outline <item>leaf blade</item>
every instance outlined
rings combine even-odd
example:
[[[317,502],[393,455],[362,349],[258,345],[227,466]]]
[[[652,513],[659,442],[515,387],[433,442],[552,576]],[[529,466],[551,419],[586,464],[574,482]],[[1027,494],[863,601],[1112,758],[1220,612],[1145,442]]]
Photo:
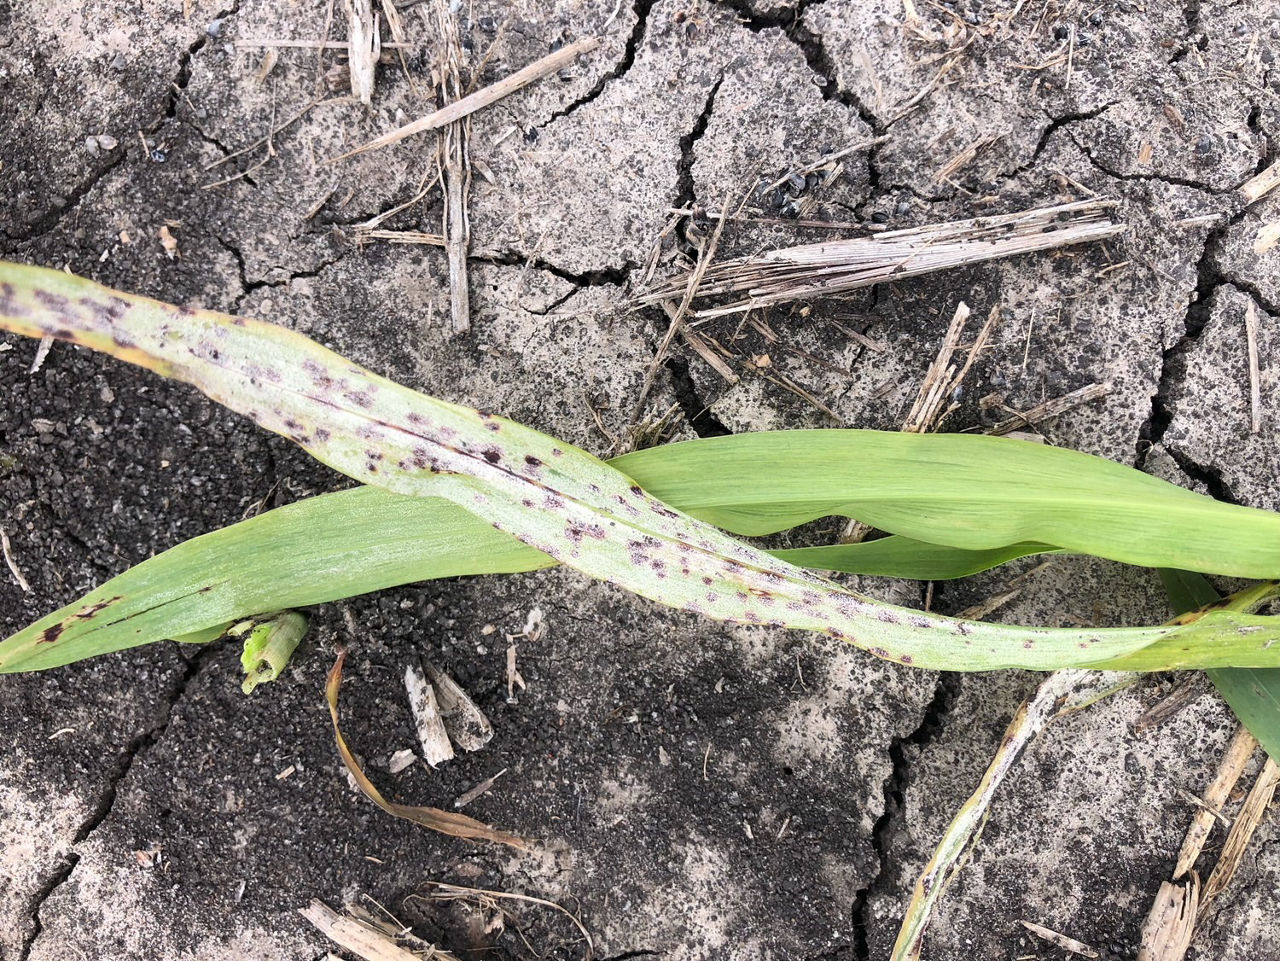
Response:
[[[957,620],[876,602],[740,543],[710,525],[673,510],[623,474],[588,453],[511,421],[422,395],[371,373],[294,331],[254,320],[183,308],[117,292],[69,274],[4,263],[0,267],[0,327],[82,344],[196,386],[213,399],[297,443],[320,461],[360,481],[412,496],[445,498],[570,567],[664,604],[731,623],[783,626],[829,634],[885,659],[919,667],[964,670],[1152,665],[1259,666],[1280,663],[1280,649],[1270,652],[1280,629],[1271,619],[1218,611],[1187,625],[1097,630],[1022,628]]]

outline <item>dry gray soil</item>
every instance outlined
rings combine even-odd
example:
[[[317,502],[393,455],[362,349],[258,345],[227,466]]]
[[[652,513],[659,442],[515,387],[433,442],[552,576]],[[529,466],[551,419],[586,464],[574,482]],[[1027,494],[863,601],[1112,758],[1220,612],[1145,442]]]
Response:
[[[474,118],[471,154],[493,173],[472,190],[471,333],[449,337],[446,261],[436,247],[352,243],[353,225],[411,196],[433,163],[434,139],[420,138],[334,166],[324,159],[428,110],[429,54],[381,67],[371,109],[335,93],[255,151],[208,169],[306,106],[338,54],[286,49],[263,78],[263,51],[237,40],[321,36],[323,0],[52,1],[0,6],[0,253],[163,299],[246,312],[300,329],[401,382],[451,400],[492,408],[604,454],[624,431],[665,321],[623,306],[673,205],[718,203],[829,148],[889,134],[816,198],[819,219],[905,226],[1099,194],[1116,199],[1129,231],[1116,241],[882,287],[849,301],[770,315],[777,342],[727,320],[712,332],[740,358],[734,386],[681,346],[662,370],[647,407],[682,411],[675,437],[790,426],[897,427],[961,297],[981,316],[1000,303],[1005,316],[966,396],[1000,392],[1017,409],[1099,380],[1109,394],[1042,427],[1049,442],[1102,454],[1241,503],[1280,508],[1275,418],[1280,410],[1280,253],[1254,241],[1280,213],[1276,198],[1244,212],[1232,190],[1276,156],[1280,3],[917,0],[914,24],[898,0],[633,0],[573,0],[462,3],[464,46],[487,84],[574,38],[603,31],[602,49]],[[897,668],[806,635],[723,628],[561,572],[414,585],[315,611],[310,636],[282,682],[243,698],[234,645],[146,648],[35,676],[0,677],[0,959],[315,959],[331,947],[295,914],[308,900],[375,898],[460,958],[580,957],[565,925],[530,910],[503,931],[486,931],[483,917],[410,899],[430,879],[529,893],[580,911],[604,959],[885,959],[912,882],[944,825],[976,781],[1032,675],[943,676]],[[35,343],[0,336],[0,518],[32,592],[0,575],[0,633],[7,634],[153,553],[266,506],[345,486],[344,480],[185,387],[59,344],[32,375]],[[1062,957],[1024,934],[1018,919],[1038,921],[1120,957],[1131,957],[1142,919],[1233,724],[1208,687],[1172,722],[1138,735],[1131,724],[1172,682],[1156,677],[1049,731],[1003,790],[981,845],[942,903],[925,952],[934,961]],[[401,802],[442,804],[504,767],[507,775],[468,812],[542,842],[530,856],[463,844],[388,818],[349,788],[335,754],[320,687],[335,643],[348,644],[347,733],[386,792]],[[998,618],[1056,624],[1161,621],[1168,613],[1151,572],[1064,558],[1029,578]],[[486,749],[440,767],[388,773],[388,756],[415,743],[401,676],[419,649],[447,665],[490,713],[497,735]],[[1280,829],[1266,822],[1194,948],[1202,959],[1280,959]],[[1251,299],[1260,313],[1264,428],[1250,433],[1243,316]],[[934,590],[933,607],[950,612],[997,593],[1030,562]],[[527,690],[506,702],[504,643],[536,606],[547,632],[519,649]],[[725,243],[736,251],[816,237],[795,227],[734,227]],[[839,419],[754,372],[745,360],[763,353]],[[438,231],[436,194],[386,226]],[[938,173],[963,147],[988,134],[997,138],[949,179]],[[918,584],[863,583],[880,597],[921,604]],[[404,11],[408,32],[430,47],[422,4]],[[949,426],[978,425],[983,414],[968,403]],[[167,223],[181,256],[167,258],[158,233]],[[886,346],[872,352],[832,320]]]

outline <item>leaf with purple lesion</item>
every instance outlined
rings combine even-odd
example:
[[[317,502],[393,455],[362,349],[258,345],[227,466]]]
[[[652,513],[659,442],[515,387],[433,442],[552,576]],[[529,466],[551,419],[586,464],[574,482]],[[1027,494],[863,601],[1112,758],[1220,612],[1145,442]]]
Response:
[[[297,443],[319,460],[357,480],[397,493],[447,499],[556,561],[662,603],[724,621],[822,631],[897,663],[949,670],[1083,666],[1165,667],[1189,661],[1259,665],[1280,662],[1280,630],[1271,619],[1216,613],[1186,626],[1102,630],[1023,628],[955,620],[878,603],[742,543],[650,495],[623,474],[585,451],[498,416],[424,396],[370,372],[293,331],[260,321],[170,305],[109,290],[87,280],[33,267],[0,264],[0,326],[30,336],[49,336],[79,343],[194,385],[219,402]]]

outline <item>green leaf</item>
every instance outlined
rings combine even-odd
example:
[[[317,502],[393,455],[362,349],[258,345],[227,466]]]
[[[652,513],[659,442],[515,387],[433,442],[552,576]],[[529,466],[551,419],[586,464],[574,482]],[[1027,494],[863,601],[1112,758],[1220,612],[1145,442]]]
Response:
[[[1280,624],[1272,619],[1218,610],[1184,625],[1118,629],[1026,628],[962,621],[879,603],[748,546],[655,497],[625,474],[579,449],[511,421],[425,396],[364,370],[294,331],[250,319],[176,307],[120,293],[60,272],[4,263],[0,268],[0,326],[31,336],[50,336],[91,347],[194,385],[214,399],[297,443],[321,461],[358,480],[394,493],[446,499],[557,561],[656,601],[724,621],[820,631],[898,663],[952,670],[1081,666],[1141,670],[1188,666],[1265,666],[1280,662]],[[1035,539],[1077,550],[1072,525],[1104,523],[1116,513],[1111,500],[1126,469],[1074,454],[1076,469],[1057,476],[1052,506],[1030,507],[1044,497],[1023,491],[1010,516],[1026,511],[1057,532],[1051,539],[1023,533],[1003,543]],[[975,514],[974,478],[991,472],[990,458],[999,458],[1001,471],[1030,481],[1027,455],[1016,443],[978,437],[981,455],[956,460],[957,477],[941,473],[935,481],[951,494],[951,506],[934,510],[940,525],[963,530],[949,545],[983,549],[1002,545],[985,531],[999,519]],[[30,669],[60,662],[61,651],[87,621],[122,624],[130,597],[107,594],[35,632],[21,632],[0,648],[0,670]],[[1248,526],[1233,509],[1148,478],[1149,501],[1163,496],[1176,524],[1212,516],[1243,535]],[[905,520],[904,509],[871,504],[869,522],[890,529]],[[928,449],[919,446],[899,467],[925,462]],[[1254,539],[1248,559],[1276,560]],[[1103,498],[1076,475],[1093,471]],[[208,621],[169,630],[184,634],[211,626]],[[264,610],[295,605],[274,597]],[[1280,524],[1280,518],[1263,514],[1256,524]],[[1144,507],[1132,499],[1127,505],[1140,517]],[[189,594],[215,591],[208,582]]]
[[[1280,669],[1218,669],[1206,672],[1215,687],[1238,718],[1273,758],[1280,758]],[[1218,602],[1221,596],[1201,574],[1183,571],[1161,569],[1160,574],[1174,611],[1183,614]]]
[[[1050,545],[1035,543],[1019,543],[997,548],[971,550],[930,543],[899,535],[845,545],[829,545],[771,551],[774,556],[808,569],[924,580],[946,580],[966,577],[1022,557],[1046,553],[1063,553]]]
[[[1006,438],[959,434],[915,434],[854,430],[772,432],[720,437],[650,449],[620,457],[611,463],[649,489],[661,489],[665,498],[709,522],[742,535],[764,535],[832,514],[852,515],[870,526],[930,543],[972,550],[994,550],[1029,541],[1142,566],[1167,567],[1254,579],[1280,578],[1280,514],[1222,503],[1123,465],[1078,452]]]

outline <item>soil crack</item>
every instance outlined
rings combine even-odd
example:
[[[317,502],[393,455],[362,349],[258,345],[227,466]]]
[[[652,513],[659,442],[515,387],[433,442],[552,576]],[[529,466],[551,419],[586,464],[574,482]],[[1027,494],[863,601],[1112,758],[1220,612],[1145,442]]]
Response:
[[[724,436],[734,433],[712,412],[710,403],[704,403],[698,392],[691,376],[688,361],[680,357],[670,357],[663,363],[671,378],[673,392],[687,422],[692,430],[701,438]]]
[[[900,879],[901,867],[892,861],[889,848],[894,837],[904,829],[902,822],[906,790],[910,782],[914,757],[936,738],[945,725],[958,690],[960,675],[944,672],[939,675],[934,694],[924,711],[919,725],[907,735],[893,738],[887,750],[892,762],[892,772],[883,785],[884,810],[873,827],[871,841],[878,860],[877,872],[870,882],[856,893],[852,907],[855,957],[861,961],[871,961],[868,935],[870,924],[871,899],[892,889]]]
[[[236,263],[241,287],[241,291],[232,299],[231,313],[239,313],[245,300],[253,293],[264,288],[277,288],[287,286],[296,280],[318,277],[323,271],[337,263],[345,257],[346,250],[331,258],[322,261],[314,267],[287,272],[285,277],[272,279],[250,280],[247,274],[247,262],[242,250],[234,243],[220,236],[215,235],[214,240],[231,254]]]
[[[584,95],[576,99],[566,106],[553,112],[550,118],[538,127],[544,127],[557,120],[571,115],[580,108],[595,101],[612,81],[622,79],[634,64],[639,47],[646,33],[650,14],[657,0],[634,0],[633,9],[637,19],[627,39],[622,56],[613,69],[602,75]]]
[[[1151,402],[1151,411],[1139,430],[1135,464],[1138,469],[1144,469],[1149,452],[1161,442],[1172,419],[1169,399],[1179,377],[1185,374],[1178,361],[1199,338],[1210,319],[1213,302],[1219,287],[1232,285],[1252,297],[1264,311],[1275,317],[1278,311],[1250,284],[1227,273],[1220,264],[1219,255],[1228,232],[1244,218],[1249,208],[1242,205],[1237,211],[1208,233],[1196,266],[1197,284],[1189,299],[1184,317],[1184,329],[1176,342],[1162,352],[1160,372]],[[1211,487],[1209,478],[1191,474]]]
[[[187,661],[182,673],[167,695],[153,723],[130,740],[113,765],[105,787],[96,804],[77,830],[63,865],[46,880],[35,893],[29,915],[32,922],[31,932],[23,942],[17,956],[17,961],[27,961],[43,929],[40,913],[44,905],[60,886],[70,879],[81,857],[74,849],[86,841],[110,815],[116,802],[121,785],[138,759],[160,741],[167,730],[175,709],[213,650],[213,645],[206,645]]]
[[[794,8],[778,13],[759,13],[751,5],[750,0],[717,0],[718,5],[734,10],[743,26],[755,33],[777,28],[801,52],[809,69],[822,79],[818,89],[825,100],[837,102],[854,111],[876,138],[884,135],[892,124],[883,120],[851,90],[841,86],[837,78],[835,62],[826,47],[822,35],[810,29],[803,21],[803,15],[810,8],[821,4],[825,0],[801,0]],[[886,145],[882,142],[870,147],[865,154],[868,182],[867,198],[858,206],[858,216],[878,196],[881,177],[878,152]]]
[[[696,146],[707,130],[716,98],[724,80],[723,73],[709,91],[702,110],[689,133],[681,137],[679,141],[680,156],[677,165],[677,192],[674,206],[678,208],[689,207],[695,203],[696,195],[693,173]]]

